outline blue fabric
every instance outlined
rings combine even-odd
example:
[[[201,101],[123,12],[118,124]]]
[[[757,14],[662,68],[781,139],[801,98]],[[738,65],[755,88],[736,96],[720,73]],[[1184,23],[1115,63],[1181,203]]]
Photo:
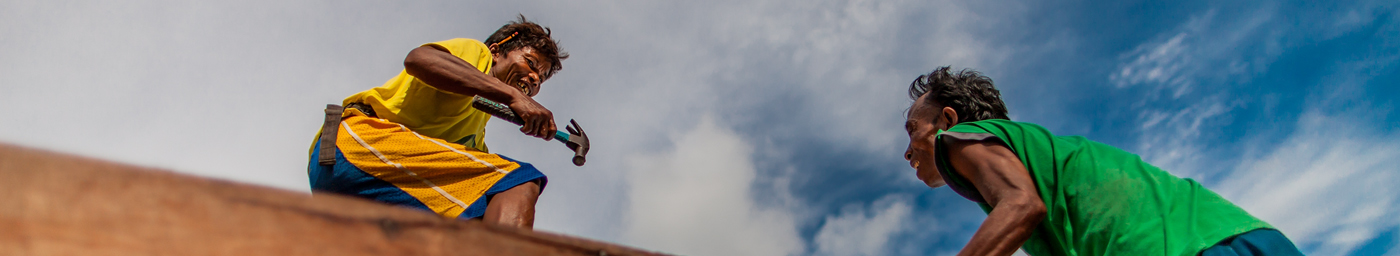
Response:
[[[362,198],[386,203],[414,208],[432,212],[425,204],[396,186],[372,176],[351,164],[337,147],[336,152],[336,163],[331,166],[320,165],[317,160],[319,156],[319,150],[314,150],[310,157],[308,172],[309,180],[313,194],[320,193],[332,193]],[[470,205],[458,218],[467,219],[482,217],[492,195],[500,193],[525,183],[538,180],[542,192],[547,182],[547,177],[531,164],[499,155],[504,159],[520,164],[520,167],[512,171],[495,184],[481,197]],[[316,144],[313,148],[319,148],[319,138]]]
[[[1283,255],[1287,256],[1298,255],[1303,255],[1290,240],[1277,230],[1273,229],[1257,229],[1227,239],[1201,252],[1200,256],[1272,256]]]
[[[483,217],[488,204],[493,195],[500,193],[525,183],[538,180],[541,192],[542,193],[547,182],[547,177],[530,163],[522,162],[499,154],[497,155],[506,160],[518,163],[520,167],[512,171],[487,190],[484,196],[480,197],[467,208],[462,214],[457,217],[460,219],[467,219]]]
[[[431,211],[428,207],[412,196],[392,184],[374,177],[368,174],[351,164],[337,147],[335,156],[336,163],[331,166],[320,165],[317,159],[319,155],[319,150],[313,150],[309,163],[308,175],[313,194],[322,192],[326,192],[357,197],[391,204]],[[319,138],[317,144],[315,148],[319,148]]]

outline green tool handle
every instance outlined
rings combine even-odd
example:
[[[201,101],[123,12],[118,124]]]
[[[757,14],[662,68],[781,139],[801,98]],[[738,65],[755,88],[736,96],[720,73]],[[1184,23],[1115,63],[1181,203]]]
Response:
[[[491,115],[517,125],[524,126],[523,120],[510,109],[507,105],[496,102],[480,97],[475,97],[472,103],[472,107]],[[563,141],[569,141],[570,135],[563,131],[557,131],[553,138]]]

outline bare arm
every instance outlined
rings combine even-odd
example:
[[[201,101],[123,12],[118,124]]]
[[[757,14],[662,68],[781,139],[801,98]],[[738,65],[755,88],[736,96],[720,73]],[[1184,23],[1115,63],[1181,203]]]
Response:
[[[441,49],[430,46],[421,46],[411,51],[404,62],[406,72],[423,81],[430,86],[445,91],[468,96],[479,96],[508,105],[525,123],[521,131],[529,135],[550,140],[556,131],[551,112],[518,89],[480,71],[469,63]]]
[[[430,46],[421,46],[411,51],[404,61],[405,70],[411,75],[440,90],[468,96],[481,96],[491,100],[508,104],[528,97],[521,92],[497,79],[482,72],[469,63],[441,49]]]
[[[1045,217],[1046,208],[1038,193],[1033,181],[1023,164],[1011,150],[1002,144],[995,142],[974,142],[969,141],[955,143],[949,147],[949,160],[958,173],[969,179],[992,208],[986,219],[959,255],[1010,255],[1028,240],[1035,228]]]

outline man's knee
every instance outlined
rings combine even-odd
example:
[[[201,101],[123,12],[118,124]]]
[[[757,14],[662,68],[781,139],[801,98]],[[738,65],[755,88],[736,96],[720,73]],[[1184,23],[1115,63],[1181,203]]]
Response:
[[[535,204],[542,189],[536,181],[523,183],[505,191],[494,195],[489,200],[483,220],[490,223],[527,228],[531,228],[533,225]]]

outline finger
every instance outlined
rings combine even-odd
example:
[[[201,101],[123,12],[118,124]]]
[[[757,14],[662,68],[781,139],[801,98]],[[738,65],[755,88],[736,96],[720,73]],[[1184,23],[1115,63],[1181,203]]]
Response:
[[[519,112],[522,123],[521,124],[521,132],[526,135],[531,136],[535,136],[532,132],[533,126],[531,125],[531,121],[528,114],[522,111],[523,112]]]
[[[535,132],[536,127],[534,118],[528,118],[523,120],[525,124],[522,128],[522,132],[528,135],[533,137],[537,137],[537,134]]]
[[[539,135],[537,131],[538,129],[538,120],[533,118],[526,121],[528,125],[525,127],[525,131],[524,131],[527,135],[535,137],[539,137]]]
[[[551,120],[547,119],[542,119],[540,127],[539,126],[541,136],[544,140],[548,141],[553,139],[553,132],[554,128]]]
[[[531,136],[539,138],[541,136],[539,132],[541,124],[539,120],[538,115],[531,115],[531,118],[527,121],[529,124],[528,128],[527,133]]]
[[[548,141],[553,139],[553,135],[557,132],[557,128],[555,123],[554,122],[551,117],[551,119],[546,119],[547,123],[546,130],[545,134],[546,136],[545,140]]]
[[[548,136],[543,132],[546,130],[545,125],[545,121],[537,115],[534,121],[534,131],[535,137],[548,140],[549,136]]]

